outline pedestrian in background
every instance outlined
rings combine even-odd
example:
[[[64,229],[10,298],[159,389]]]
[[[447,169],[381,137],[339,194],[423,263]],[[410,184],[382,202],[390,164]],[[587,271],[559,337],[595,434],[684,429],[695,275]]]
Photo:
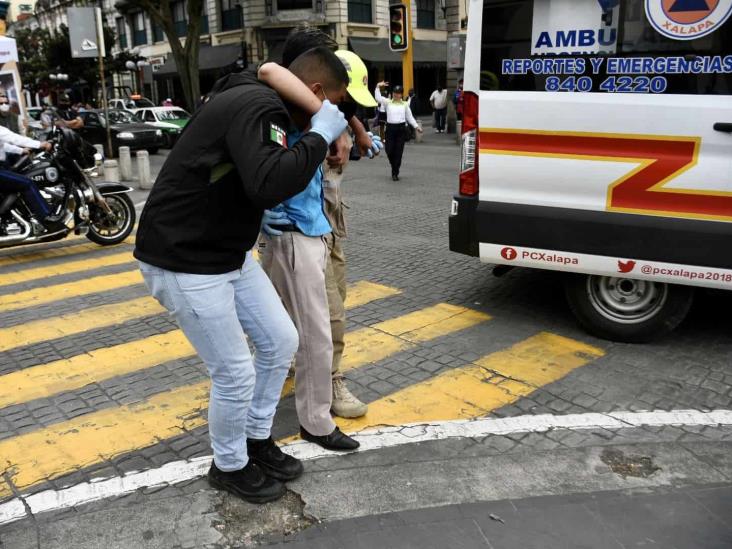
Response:
[[[437,89],[433,91],[430,97],[430,104],[434,111],[435,133],[444,133],[445,129],[447,106],[447,90],[438,84]]]
[[[376,85],[374,93],[375,100],[386,110],[386,131],[385,135],[386,141],[385,145],[386,151],[391,167],[393,181],[398,181],[404,148],[408,135],[407,124],[419,132],[423,131],[414,118],[407,102],[403,100],[403,88],[399,85],[394,86],[392,100],[383,97],[379,89],[387,84],[383,81]]]
[[[461,78],[458,82],[456,90],[453,96],[453,102],[455,106],[456,110],[457,120],[462,120],[463,108],[463,79]]]
[[[18,116],[16,113],[12,112],[10,103],[8,97],[4,93],[0,95],[0,126],[4,127],[15,133],[21,134]]]

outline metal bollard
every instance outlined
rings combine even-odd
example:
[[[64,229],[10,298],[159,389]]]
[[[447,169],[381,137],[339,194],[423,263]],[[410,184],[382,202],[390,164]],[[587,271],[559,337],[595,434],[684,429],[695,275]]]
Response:
[[[104,177],[104,164],[102,159],[101,163],[97,161],[95,170],[98,177]],[[103,160],[105,153],[104,152],[104,146],[101,144],[93,144],[97,152]]]
[[[120,176],[123,181],[128,181],[132,180],[132,170],[130,148],[126,146],[120,146],[119,149],[119,168]]]
[[[146,150],[136,151],[139,184],[139,188],[143,190],[148,190],[152,188],[149,154]]]
[[[104,168],[105,180],[113,182],[120,182],[120,176],[118,164],[116,160],[104,160]]]

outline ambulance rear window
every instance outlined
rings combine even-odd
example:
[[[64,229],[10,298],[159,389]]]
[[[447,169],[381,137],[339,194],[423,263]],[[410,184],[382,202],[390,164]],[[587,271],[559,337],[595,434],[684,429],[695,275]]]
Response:
[[[727,94],[732,94],[732,0],[484,0],[480,83],[483,90],[592,92],[605,93]]]

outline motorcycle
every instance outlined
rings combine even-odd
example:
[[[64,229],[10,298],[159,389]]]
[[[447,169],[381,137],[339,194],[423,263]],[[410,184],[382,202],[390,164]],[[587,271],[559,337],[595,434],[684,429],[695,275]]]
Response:
[[[38,234],[31,219],[31,211],[18,193],[0,193],[0,248],[61,240],[70,234],[84,235],[90,240],[101,245],[118,244],[127,238],[134,228],[136,215],[133,203],[128,195],[133,189],[122,184],[110,182],[94,182],[89,174],[96,167],[95,149],[72,130],[65,128],[56,128],[50,137],[54,145],[52,152],[41,152],[21,157],[11,170],[34,181],[56,217],[61,221],[57,230]]]

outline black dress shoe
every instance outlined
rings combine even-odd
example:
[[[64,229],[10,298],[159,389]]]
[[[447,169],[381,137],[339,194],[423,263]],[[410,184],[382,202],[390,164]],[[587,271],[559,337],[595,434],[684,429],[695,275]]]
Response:
[[[392,174],[392,180],[395,181],[399,181],[399,176],[395,174]]]
[[[312,442],[328,450],[341,451],[349,451],[354,450],[360,447],[360,443],[354,439],[345,434],[337,427],[330,434],[322,436],[310,435],[301,425],[300,430],[301,437],[305,440]]]
[[[301,461],[282,452],[280,448],[275,444],[271,437],[264,440],[247,439],[247,446],[249,459],[258,465],[264,472],[267,475],[281,481],[290,481],[295,479],[302,475],[304,468]]]
[[[215,488],[227,491],[251,503],[264,503],[277,500],[284,496],[287,490],[283,483],[266,475],[259,466],[250,460],[244,468],[230,472],[220,471],[213,462],[208,473],[208,480],[210,485]]]

